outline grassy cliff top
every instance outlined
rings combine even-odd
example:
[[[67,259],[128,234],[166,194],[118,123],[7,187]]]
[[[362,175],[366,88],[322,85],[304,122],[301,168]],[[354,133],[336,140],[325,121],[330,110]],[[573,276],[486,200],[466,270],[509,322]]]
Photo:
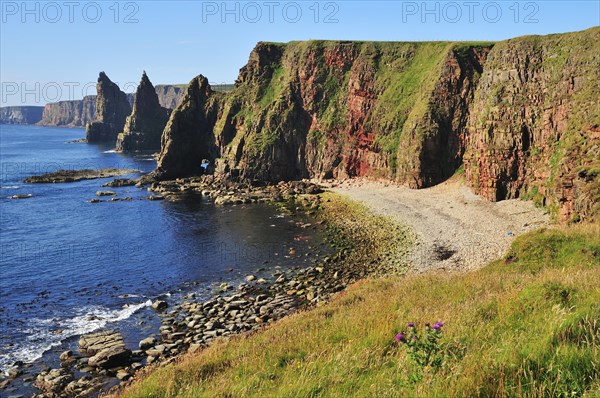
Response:
[[[263,44],[272,45],[283,46],[301,43],[321,44],[327,46],[343,44],[352,44],[377,43],[382,45],[409,44],[445,43],[454,43],[462,45],[475,46],[487,46],[503,42],[525,40],[536,40],[542,38],[555,38],[573,35],[588,34],[592,34],[600,31],[600,26],[596,26],[580,31],[548,34],[546,35],[528,35],[518,36],[510,39],[499,41],[380,41],[358,40],[333,40],[321,39],[299,40],[284,42],[276,42],[262,41],[257,43],[257,45]]]
[[[495,44],[495,41],[381,41],[359,40],[335,40],[313,39],[309,40],[295,40],[287,42],[276,42],[262,41],[257,43],[257,45],[271,45],[284,47],[287,46],[296,45],[302,43],[329,46],[344,44],[354,44],[358,45],[367,44],[378,44],[392,46],[399,44],[423,44],[442,43],[446,44],[453,43],[465,45],[484,46]]]

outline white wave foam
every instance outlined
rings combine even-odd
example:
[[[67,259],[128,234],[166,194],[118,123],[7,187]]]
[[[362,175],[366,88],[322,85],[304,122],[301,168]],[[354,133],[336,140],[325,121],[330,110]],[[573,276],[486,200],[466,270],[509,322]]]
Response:
[[[0,355],[0,369],[6,372],[12,362],[19,361],[29,363],[41,358],[44,353],[53,347],[60,345],[67,338],[92,332],[102,328],[111,323],[125,320],[142,308],[150,306],[153,301],[149,300],[143,303],[134,304],[119,310],[111,310],[99,306],[83,307],[75,317],[66,319],[31,319],[25,332],[28,336],[26,342],[15,346]],[[57,334],[57,330],[62,331]]]
[[[143,297],[143,296],[135,294],[131,294],[125,293],[127,294],[122,294],[118,296],[120,299],[135,298]]]
[[[0,189],[16,189],[20,188],[20,186],[0,186]]]
[[[111,150],[103,151],[103,153],[116,153],[118,152],[114,149]]]

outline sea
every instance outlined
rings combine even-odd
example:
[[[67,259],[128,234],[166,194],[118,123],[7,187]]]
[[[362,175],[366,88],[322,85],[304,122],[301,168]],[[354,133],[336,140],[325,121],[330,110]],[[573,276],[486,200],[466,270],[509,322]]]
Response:
[[[58,354],[67,349],[76,350],[79,336],[100,329],[120,330],[129,348],[136,349],[140,339],[159,332],[160,320],[150,306],[153,300],[160,298],[174,304],[193,291],[199,297],[210,297],[223,281],[235,287],[250,274],[269,277],[273,271],[310,266],[328,251],[323,230],[302,228],[298,225],[312,221],[304,215],[293,215],[273,205],[259,204],[217,207],[207,198],[195,197],[183,202],[153,201],[145,199],[152,193],[139,187],[102,188],[111,178],[52,184],[25,184],[24,178],[63,169],[97,169],[110,167],[134,169],[140,172],[122,177],[137,177],[154,169],[157,165],[152,154],[117,154],[111,146],[72,142],[85,136],[85,130],[31,126],[0,125],[0,370],[5,373],[13,364],[22,362],[33,373],[41,367],[59,367]],[[119,198],[132,197],[132,201],[90,203],[98,190],[114,190]],[[34,391],[30,382],[11,383],[12,391],[26,394]],[[11,199],[16,195],[32,195],[22,199]]]

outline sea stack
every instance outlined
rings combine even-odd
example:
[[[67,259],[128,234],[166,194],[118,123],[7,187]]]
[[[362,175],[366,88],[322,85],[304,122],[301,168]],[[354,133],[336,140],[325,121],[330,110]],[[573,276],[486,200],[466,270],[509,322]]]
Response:
[[[118,85],[112,82],[104,72],[100,72],[97,85],[96,112],[96,120],[88,124],[86,130],[86,138],[88,143],[114,143],[119,133],[123,131],[126,118],[131,114],[131,106],[125,93],[119,89]]]
[[[198,174],[202,173],[201,163],[206,159],[212,162],[219,156],[219,149],[215,141],[213,130],[218,116],[220,96],[212,90],[206,77],[199,75],[190,82],[182,99],[177,107],[173,112],[165,128],[162,138],[162,145],[155,177],[159,179],[167,179],[172,177]]]
[[[155,89],[144,70],[140,83],[137,88],[133,107],[133,111],[129,117],[127,117],[123,131],[117,135],[116,149],[123,152],[134,151],[155,151],[160,150],[161,144],[161,136],[169,117],[170,110],[161,106]]]

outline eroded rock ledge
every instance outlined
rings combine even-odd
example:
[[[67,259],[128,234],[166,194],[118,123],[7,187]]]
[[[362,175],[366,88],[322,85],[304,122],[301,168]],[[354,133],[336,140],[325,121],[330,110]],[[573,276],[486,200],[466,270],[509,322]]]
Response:
[[[74,182],[82,180],[104,178],[125,175],[139,172],[139,170],[129,169],[124,169],[106,168],[97,170],[93,169],[73,170],[60,170],[42,175],[29,177],[24,180],[25,183],[61,183]]]

